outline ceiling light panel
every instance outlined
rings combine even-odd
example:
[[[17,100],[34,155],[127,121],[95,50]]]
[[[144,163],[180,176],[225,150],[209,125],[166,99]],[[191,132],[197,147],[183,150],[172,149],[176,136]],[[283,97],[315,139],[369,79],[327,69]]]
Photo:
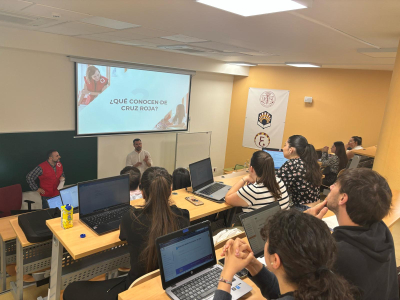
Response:
[[[308,63],[285,63],[286,65],[295,67],[312,68],[319,68],[322,66],[320,65]]]
[[[198,2],[204,4],[223,10],[246,17],[250,16],[266,14],[307,8],[306,6],[291,0],[245,0],[247,1],[239,0],[195,0]]]
[[[57,34],[73,36],[78,35],[83,35],[108,32],[111,30],[109,29],[98,26],[83,23],[77,22],[67,22],[69,23],[64,23],[49,27],[48,28],[40,29],[40,31]]]
[[[115,29],[123,29],[139,27],[142,25],[138,25],[129,23],[106,18],[94,16],[95,17],[91,17],[83,19],[80,21],[86,23],[105,27]]]
[[[8,0],[0,0],[0,10],[3,11],[19,11],[31,5],[33,5],[33,3],[28,1],[24,1]]]
[[[168,36],[163,36],[160,38],[176,41],[186,43],[204,42],[207,42],[207,40],[201,39],[194,37],[184,35],[180,34],[176,35]]]
[[[23,14],[24,13],[31,15],[55,19],[57,20],[66,22],[67,21],[76,21],[87,17],[91,15],[76,12],[68,10],[61,9],[43,5],[36,4],[31,6],[30,6],[23,10]]]

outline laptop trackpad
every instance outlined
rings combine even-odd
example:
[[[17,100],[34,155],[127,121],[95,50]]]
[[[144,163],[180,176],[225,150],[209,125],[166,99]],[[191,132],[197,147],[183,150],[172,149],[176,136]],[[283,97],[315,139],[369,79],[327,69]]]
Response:
[[[118,228],[120,224],[121,221],[120,220],[117,220],[113,221],[109,223],[107,223],[107,226],[111,228]]]

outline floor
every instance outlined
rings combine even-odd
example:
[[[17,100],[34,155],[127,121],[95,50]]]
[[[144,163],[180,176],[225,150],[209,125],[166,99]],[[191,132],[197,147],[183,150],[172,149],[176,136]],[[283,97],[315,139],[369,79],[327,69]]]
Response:
[[[40,296],[44,297],[48,295],[47,294],[48,284],[38,288],[34,285],[26,288],[24,290],[23,300],[35,300]],[[392,233],[394,240],[395,245],[396,255],[397,266],[400,266],[400,221],[398,221],[392,228]],[[11,293],[9,292],[4,294],[0,295],[0,300],[14,300]],[[9,282],[15,280],[14,276],[7,278],[7,288],[9,288]]]

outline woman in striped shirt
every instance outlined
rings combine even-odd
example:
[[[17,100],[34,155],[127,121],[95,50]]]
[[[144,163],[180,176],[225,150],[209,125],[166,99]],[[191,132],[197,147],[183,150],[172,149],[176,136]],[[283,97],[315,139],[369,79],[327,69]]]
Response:
[[[239,180],[228,192],[225,197],[226,203],[235,206],[243,207],[243,212],[250,212],[263,207],[278,200],[282,210],[283,209],[288,209],[289,205],[289,198],[283,181],[275,175],[274,164],[272,157],[267,153],[263,151],[254,152],[250,162],[249,174]]]

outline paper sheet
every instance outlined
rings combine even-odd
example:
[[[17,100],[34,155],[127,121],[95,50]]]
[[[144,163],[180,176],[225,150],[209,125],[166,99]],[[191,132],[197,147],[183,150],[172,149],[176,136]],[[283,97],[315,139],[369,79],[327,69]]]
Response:
[[[328,226],[328,227],[332,230],[332,232],[335,227],[339,226],[337,219],[337,218],[334,214],[334,216],[327,217],[322,219]]]
[[[60,182],[57,188],[59,190],[63,188],[65,183],[65,180],[64,180],[60,181]]]

